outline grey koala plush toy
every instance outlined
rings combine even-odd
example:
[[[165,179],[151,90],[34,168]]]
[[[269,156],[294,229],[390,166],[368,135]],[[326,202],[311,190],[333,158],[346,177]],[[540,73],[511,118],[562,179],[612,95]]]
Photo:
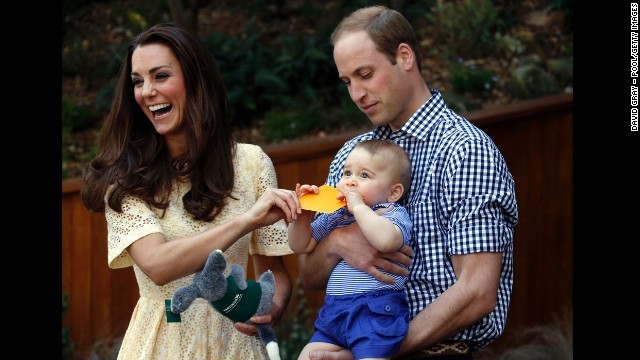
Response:
[[[226,268],[226,262],[222,250],[214,250],[209,255],[204,267],[201,271],[196,272],[192,284],[179,288],[174,292],[171,303],[171,312],[178,314],[186,310],[195,299],[199,297],[209,301],[216,310],[234,322],[245,322],[256,326],[260,337],[266,347],[270,360],[280,360],[279,348],[273,328],[268,324],[254,324],[249,321],[251,316],[268,314],[272,308],[272,300],[275,290],[275,279],[272,272],[268,271],[262,274],[258,281],[246,280],[243,268],[238,264],[231,264],[229,274],[225,279],[223,272]]]

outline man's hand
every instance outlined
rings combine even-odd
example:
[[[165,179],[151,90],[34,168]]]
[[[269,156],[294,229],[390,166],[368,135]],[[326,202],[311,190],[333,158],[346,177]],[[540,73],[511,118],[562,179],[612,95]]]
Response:
[[[344,259],[349,265],[366,272],[381,282],[391,284],[395,282],[392,277],[384,274],[381,269],[400,276],[407,276],[412,257],[414,252],[408,245],[404,245],[401,249],[392,253],[382,253],[370,244],[364,236],[357,223],[354,223],[345,227],[336,228],[320,241],[312,252],[308,254],[300,254],[298,258],[300,276],[304,289],[321,290],[325,288],[331,272],[340,259]],[[395,261],[405,266],[399,265],[391,261]]]
[[[380,270],[384,270],[390,273],[402,276],[408,276],[408,268],[411,263],[411,258],[414,252],[408,245],[404,245],[400,250],[392,253],[383,253],[379,251],[369,243],[362,233],[356,222],[348,226],[337,229],[327,236],[337,236],[344,240],[339,241],[340,246],[336,250],[341,257],[350,265],[356,268],[366,272],[378,280],[390,284],[396,283],[391,276],[385,274]],[[397,262],[406,266],[406,268],[395,263],[393,261]]]

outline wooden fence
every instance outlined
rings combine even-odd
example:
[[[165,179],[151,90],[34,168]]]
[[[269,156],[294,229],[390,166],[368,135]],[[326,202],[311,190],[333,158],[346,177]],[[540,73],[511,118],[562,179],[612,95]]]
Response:
[[[488,348],[498,350],[513,336],[523,329],[532,326],[550,324],[563,315],[573,312],[573,95],[563,94],[495,108],[463,113],[465,117],[488,133],[500,149],[515,180],[520,221],[515,230],[515,275],[512,299],[504,335]],[[99,340],[121,336],[125,330],[138,297],[138,289],[132,269],[109,269],[107,265],[106,226],[104,215],[88,212],[80,200],[81,180],[75,178],[62,181],[62,291],[69,294],[69,308],[63,315],[62,327],[68,327],[79,358],[86,358],[91,346]],[[296,181],[323,184],[331,160],[341,145],[355,134],[350,133],[312,142],[308,141],[265,147],[265,151],[273,160],[279,181],[279,188],[294,188]],[[324,291],[305,291],[304,295],[309,307],[317,311],[322,304]],[[285,257],[286,265],[293,279],[298,275],[296,254]]]

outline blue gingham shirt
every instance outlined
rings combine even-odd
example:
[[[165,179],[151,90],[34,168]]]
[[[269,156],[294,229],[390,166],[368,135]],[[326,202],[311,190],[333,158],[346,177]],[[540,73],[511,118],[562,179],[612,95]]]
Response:
[[[383,271],[386,274],[394,278],[394,284],[388,284],[381,282],[367,273],[351,266],[341,259],[330,275],[326,290],[326,295],[343,295],[367,292],[377,290],[403,290],[407,278]],[[355,217],[348,211],[347,207],[343,207],[330,214],[320,214],[312,223],[312,238],[319,242],[334,229],[349,225],[355,221]],[[385,208],[390,209],[381,215],[389,220],[400,229],[403,237],[403,244],[408,244],[412,234],[412,223],[407,210],[397,203],[381,203],[370,207],[374,211],[380,208]]]
[[[380,126],[345,143],[332,161],[326,184],[336,186],[342,175],[345,159],[356,143],[369,139],[388,139],[404,148],[412,162],[412,184],[401,205],[406,207],[413,222],[413,236],[410,244],[415,252],[405,288],[409,300],[411,319],[457,281],[450,255],[482,252],[499,252],[503,254],[496,309],[451,339],[469,341],[474,350],[482,349],[503,332],[510,300],[513,281],[513,227],[518,223],[518,216],[513,179],[501,154],[491,139],[481,130],[447,107],[439,91],[431,90],[432,97],[416,111],[400,130],[393,132],[389,126]]]

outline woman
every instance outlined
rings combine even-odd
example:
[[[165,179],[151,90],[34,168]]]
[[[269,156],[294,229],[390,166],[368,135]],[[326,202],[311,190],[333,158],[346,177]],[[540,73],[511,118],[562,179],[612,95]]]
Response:
[[[198,298],[181,316],[181,323],[167,322],[165,303],[176,289],[191,283],[195,272],[201,269],[212,249],[222,249],[228,264],[237,263],[246,269],[249,255],[253,255],[256,275],[271,269],[277,281],[272,314],[251,319],[255,322],[277,324],[291,296],[291,284],[281,256],[292,253],[287,244],[287,230],[283,219],[294,221],[299,204],[294,192],[276,188],[277,182],[273,164],[259,146],[235,143],[231,138],[227,99],[221,75],[212,55],[192,33],[172,24],[159,24],[139,34],[128,47],[119,78],[112,106],[101,133],[98,153],[85,171],[82,198],[86,207],[93,211],[104,211],[108,227],[108,263],[111,268],[133,266],[140,294],[117,359],[267,359],[267,354],[258,337],[255,326],[232,322],[221,315],[206,301]]]

